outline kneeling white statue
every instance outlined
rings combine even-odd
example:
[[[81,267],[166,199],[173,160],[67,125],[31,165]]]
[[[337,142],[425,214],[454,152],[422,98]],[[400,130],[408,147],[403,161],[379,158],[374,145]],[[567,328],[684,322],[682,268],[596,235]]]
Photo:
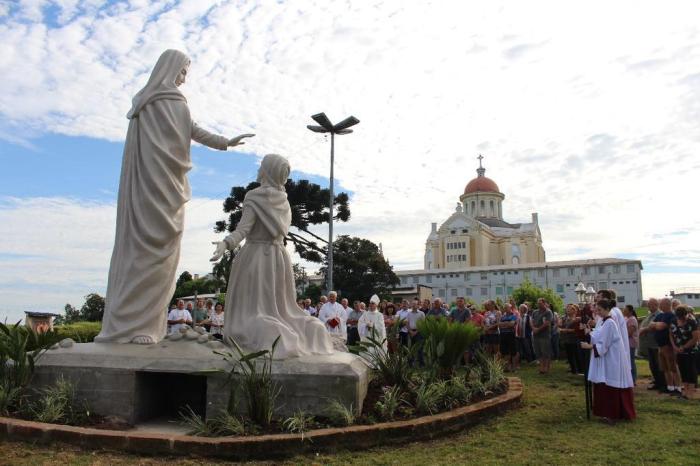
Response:
[[[284,186],[290,172],[289,162],[282,156],[270,154],[263,158],[258,174],[258,181],[261,186],[248,192],[244,200],[242,216],[236,230],[220,242],[214,242],[216,249],[212,261],[219,260],[227,249],[233,249],[245,238],[245,243],[234,259],[231,269],[225,303],[224,335],[227,340],[230,336],[241,346],[250,350],[268,349],[279,335],[280,339],[275,353],[280,359],[310,354],[330,354],[334,352],[332,341],[323,324],[316,318],[309,316],[298,307],[291,258],[283,243],[291,222],[291,211]]]

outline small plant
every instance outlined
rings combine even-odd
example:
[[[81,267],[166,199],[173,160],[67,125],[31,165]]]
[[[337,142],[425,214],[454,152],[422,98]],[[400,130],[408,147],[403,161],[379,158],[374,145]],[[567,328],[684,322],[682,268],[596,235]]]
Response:
[[[214,351],[232,365],[229,375],[228,381],[231,385],[231,391],[227,410],[229,415],[234,415],[237,402],[237,390],[242,389],[246,396],[247,412],[252,421],[264,427],[269,426],[274,413],[275,403],[282,388],[272,380],[272,363],[274,359],[274,351],[280,339],[279,335],[274,341],[270,350],[263,350],[251,353],[245,353],[235,340],[228,338],[230,344],[238,354],[237,356],[228,351],[224,352]],[[240,384],[234,384],[235,374],[240,374],[242,378]],[[262,364],[258,365],[256,361],[262,359]]]
[[[85,424],[90,415],[86,402],[83,402],[82,406],[77,403],[74,384],[60,376],[53,385],[40,391],[40,396],[36,402],[30,404],[29,411],[32,418],[37,421],[48,423],[59,423],[73,425]]]
[[[440,405],[445,396],[445,384],[441,382],[423,382],[415,391],[415,398],[416,396],[415,407],[416,411],[420,414],[433,414],[439,411]]]
[[[18,322],[13,325],[0,324],[0,391],[0,413],[5,414],[20,409],[24,397],[24,393],[33,375],[35,363],[48,348],[59,340],[55,332],[38,333]]]
[[[480,396],[484,394],[487,390],[485,385],[483,381],[483,371],[481,367],[473,367],[470,372],[468,380],[467,379],[469,389],[472,397],[475,396]]]
[[[223,411],[211,421],[216,435],[225,436],[240,436],[245,434],[246,432],[245,424],[242,419],[227,412]]]
[[[325,410],[325,413],[333,425],[341,427],[345,427],[354,424],[355,420],[355,417],[352,403],[348,408],[344,404],[337,400],[330,401]]]
[[[479,338],[480,329],[470,323],[450,323],[445,319],[437,319],[432,317],[417,321],[417,327],[424,339],[424,351],[426,362],[429,372],[432,372],[432,377],[445,378],[450,378],[463,357],[464,352]]]
[[[471,398],[472,394],[470,387],[467,384],[467,380],[462,376],[454,376],[445,382],[445,391],[444,406],[450,409],[467,404]]]
[[[283,423],[285,429],[292,433],[297,433],[301,434],[301,440],[303,443],[305,431],[307,432],[314,421],[314,417],[308,414],[302,410],[298,410],[290,417],[286,419]]]
[[[384,348],[385,340],[380,341],[373,336],[369,336],[366,340],[348,349],[352,353],[357,354],[365,358],[373,369],[379,376],[383,384],[402,387],[403,389],[407,389],[412,378],[413,370],[411,366],[411,362],[415,357],[419,349],[419,345],[414,345],[410,348],[399,344],[395,351],[391,352]]]
[[[483,376],[485,388],[488,391],[493,391],[497,389],[502,385],[506,378],[505,373],[504,363],[500,360],[494,357],[484,357],[483,369],[484,376]]]
[[[375,409],[382,418],[386,420],[393,420],[396,413],[400,406],[407,403],[403,390],[398,385],[393,387],[382,387],[383,394],[380,400],[375,403]]]
[[[217,432],[215,423],[209,420],[205,420],[203,417],[196,413],[187,405],[179,414],[182,422],[190,428],[189,435],[208,437],[216,436]]]

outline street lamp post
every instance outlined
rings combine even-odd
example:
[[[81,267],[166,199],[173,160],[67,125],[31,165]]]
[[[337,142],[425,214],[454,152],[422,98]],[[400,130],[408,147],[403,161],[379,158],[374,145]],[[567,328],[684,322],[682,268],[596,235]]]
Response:
[[[331,139],[330,166],[330,181],[329,185],[330,189],[329,204],[329,224],[328,259],[327,292],[333,291],[333,229],[334,197],[334,139],[335,135],[342,135],[352,133],[351,127],[359,123],[359,120],[353,116],[349,117],[334,125],[323,112],[310,117],[319,125],[307,125],[308,130],[318,133],[330,133]]]

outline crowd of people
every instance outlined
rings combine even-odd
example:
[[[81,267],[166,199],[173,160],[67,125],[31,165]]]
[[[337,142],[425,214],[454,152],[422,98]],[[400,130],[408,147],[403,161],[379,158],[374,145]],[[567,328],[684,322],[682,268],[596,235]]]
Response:
[[[481,338],[464,355],[464,362],[468,364],[478,350],[502,359],[507,371],[517,371],[523,362],[537,364],[540,374],[548,374],[562,346],[571,374],[586,375],[594,387],[594,413],[608,419],[633,419],[635,415],[631,390],[637,382],[636,359],[643,358],[647,360],[653,379],[649,389],[684,398],[692,396],[696,389],[700,360],[700,329],[692,308],[669,298],[648,300],[649,314],[640,321],[632,305],[618,309],[614,290],[600,290],[593,303],[567,304],[562,316],[544,299],[518,305],[512,300],[501,304],[489,299],[480,307],[460,296],[450,305],[437,298],[433,300],[405,299],[396,304],[373,296],[368,305],[361,301],[350,302],[333,291],[313,303],[311,299],[300,299],[296,302],[301,311],[322,321],[329,334],[344,341],[349,346],[374,338],[389,351],[395,351],[398,345],[412,346],[424,341],[417,324],[422,319],[432,317],[462,324],[471,323],[481,329]],[[205,327],[216,339],[223,339],[224,312],[221,304],[199,299],[193,304],[179,300],[168,316],[169,332],[176,332],[184,325]],[[395,336],[388,331],[397,326]],[[423,364],[420,355],[416,363]]]

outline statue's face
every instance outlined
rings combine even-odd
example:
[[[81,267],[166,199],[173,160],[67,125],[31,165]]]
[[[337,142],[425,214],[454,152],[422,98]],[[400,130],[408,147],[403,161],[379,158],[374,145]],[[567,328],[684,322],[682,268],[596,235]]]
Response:
[[[178,86],[178,87],[186,82],[186,77],[190,64],[188,63],[180,72],[176,77],[175,81],[175,85]]]

